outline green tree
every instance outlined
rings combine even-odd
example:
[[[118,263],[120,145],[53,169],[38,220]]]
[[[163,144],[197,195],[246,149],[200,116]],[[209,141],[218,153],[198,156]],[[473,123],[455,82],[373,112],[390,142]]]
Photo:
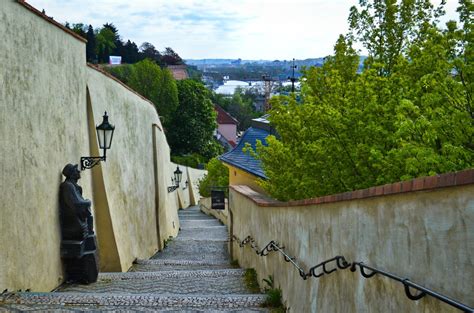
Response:
[[[168,47],[162,52],[162,62],[166,65],[179,65],[184,64],[183,60],[182,59],[172,48]]]
[[[92,25],[89,25],[88,28],[86,35],[87,42],[86,47],[86,58],[88,62],[93,63],[98,63],[96,49],[97,42],[96,44],[96,36],[93,28]]]
[[[116,47],[115,42],[115,33],[108,27],[104,27],[96,34],[96,46],[98,58],[99,63],[107,63],[110,55]]]
[[[148,59],[146,59],[133,65],[131,69],[127,66],[116,67],[110,70],[114,73],[119,76],[123,74],[124,78],[119,78],[126,82],[129,86],[154,103],[156,107],[165,128],[169,128],[174,114],[178,106],[178,92],[176,83],[172,76],[168,70],[163,70],[154,62]],[[125,76],[129,75],[128,81]]]
[[[177,82],[178,92],[179,106],[172,118],[171,126],[167,131],[167,136],[173,155],[181,155],[191,153],[205,154],[214,144],[213,132],[217,128],[216,115],[211,102],[209,92],[202,83],[187,78],[187,80],[182,80]]]
[[[207,174],[204,178],[199,181],[199,189],[200,195],[205,197],[209,197],[210,195],[211,188],[215,186],[224,187],[229,185],[229,170],[222,162],[215,158],[212,158],[206,166]]]
[[[354,5],[350,10],[349,21],[351,33],[349,34],[355,39],[361,41],[365,48],[368,50],[369,56],[366,61],[366,65],[370,64],[378,67],[379,73],[389,74],[394,66],[398,56],[406,52],[411,43],[422,41],[427,27],[434,26],[438,17],[444,13],[443,9],[444,1],[436,8],[431,4],[430,0],[383,0],[385,1],[375,0],[370,1],[364,0],[359,0],[359,9]]]
[[[179,106],[178,91],[176,83],[171,73],[168,69],[162,69],[162,73],[160,79],[160,88],[159,88],[156,102],[160,114],[163,118],[162,122],[165,128],[165,129],[169,129],[173,126],[170,123],[175,112]]]
[[[271,136],[267,139],[268,147],[258,144],[256,157],[261,158],[268,180],[262,182],[263,187],[272,195],[282,200],[306,198],[341,192],[423,176],[474,167],[474,117],[471,103],[472,87],[472,27],[470,19],[462,17],[472,15],[472,5],[467,1],[460,2],[462,28],[449,21],[446,30],[441,30],[431,21],[439,12],[423,1],[415,1],[420,22],[407,21],[408,25],[400,25],[389,29],[387,25],[373,24],[362,29],[360,40],[372,52],[364,70],[357,74],[358,59],[350,42],[354,36],[340,37],[335,46],[335,52],[321,68],[312,68],[304,72],[305,79],[302,84],[302,105],[292,97],[278,97],[273,100],[270,120],[276,128],[280,138]],[[375,16],[377,20],[389,22],[394,20],[403,23],[393,12],[401,12],[411,2],[403,0],[400,4],[390,1],[362,1],[367,8],[381,8]],[[400,34],[392,38],[397,28],[403,29],[405,36],[415,38],[406,42]],[[370,13],[361,16],[371,22]]]

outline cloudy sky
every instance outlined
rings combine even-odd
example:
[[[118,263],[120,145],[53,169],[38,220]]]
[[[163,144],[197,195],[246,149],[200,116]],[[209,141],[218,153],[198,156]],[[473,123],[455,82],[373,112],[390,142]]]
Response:
[[[62,23],[66,22],[91,24],[96,28],[108,22],[115,25],[123,39],[135,41],[138,45],[146,41],[151,42],[159,51],[170,46],[185,59],[212,58],[229,58],[281,60],[295,58],[300,59],[325,56],[332,53],[333,46],[338,35],[347,31],[347,19],[350,7],[358,3],[358,0],[166,0],[46,0],[26,0],[40,10],[44,9],[47,15]],[[447,0],[447,17],[455,18],[456,0]],[[433,4],[441,1],[433,0]]]

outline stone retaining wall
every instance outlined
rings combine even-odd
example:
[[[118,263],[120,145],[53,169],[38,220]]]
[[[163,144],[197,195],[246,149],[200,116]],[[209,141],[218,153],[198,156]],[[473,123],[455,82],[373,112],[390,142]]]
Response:
[[[258,193],[246,186],[231,186],[230,203],[232,215],[232,233],[242,240],[251,235],[261,249],[273,239],[285,247],[285,251],[308,271],[311,266],[339,255],[344,256],[349,262],[359,261],[405,278],[470,306],[474,306],[474,215],[474,169],[461,172],[417,179],[406,182],[372,188],[367,191],[356,191],[344,194],[292,202],[280,202]],[[260,279],[273,275],[277,286],[282,287],[284,299],[291,312],[456,312],[459,311],[429,296],[417,301],[411,301],[406,297],[401,283],[377,275],[369,279],[363,278],[358,271],[354,273],[346,269],[316,278],[301,279],[297,269],[275,251],[264,257],[258,256],[248,245],[241,249],[235,241],[232,245],[232,253],[242,266],[256,269]],[[336,268],[334,264],[328,264],[328,269]]]

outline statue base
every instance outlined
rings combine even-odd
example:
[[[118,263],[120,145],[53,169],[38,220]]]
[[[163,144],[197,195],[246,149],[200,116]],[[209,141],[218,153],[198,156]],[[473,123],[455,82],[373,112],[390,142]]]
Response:
[[[71,240],[63,240],[61,243],[61,256],[65,265],[66,279],[67,282],[74,282],[87,284],[92,283],[97,281],[99,270],[96,239],[96,235],[88,235],[85,240],[81,241]]]

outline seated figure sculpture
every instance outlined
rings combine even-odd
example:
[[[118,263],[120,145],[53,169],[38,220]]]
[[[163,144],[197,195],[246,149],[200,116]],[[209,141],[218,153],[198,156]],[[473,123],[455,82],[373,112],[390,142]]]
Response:
[[[63,240],[85,240],[89,232],[88,219],[91,215],[90,209],[91,201],[82,197],[82,188],[77,183],[80,178],[80,172],[77,165],[67,164],[64,168],[62,172],[66,179],[60,184],[60,214],[62,237]]]
[[[93,220],[91,212],[91,201],[82,197],[82,189],[77,183],[80,178],[80,172],[77,165],[67,164],[64,168],[62,172],[66,179],[60,184],[60,193],[59,197],[61,230],[62,239],[61,244],[61,254],[65,267],[67,281],[72,282],[90,283],[97,281],[98,271],[98,260],[96,246],[96,240],[93,229]]]

